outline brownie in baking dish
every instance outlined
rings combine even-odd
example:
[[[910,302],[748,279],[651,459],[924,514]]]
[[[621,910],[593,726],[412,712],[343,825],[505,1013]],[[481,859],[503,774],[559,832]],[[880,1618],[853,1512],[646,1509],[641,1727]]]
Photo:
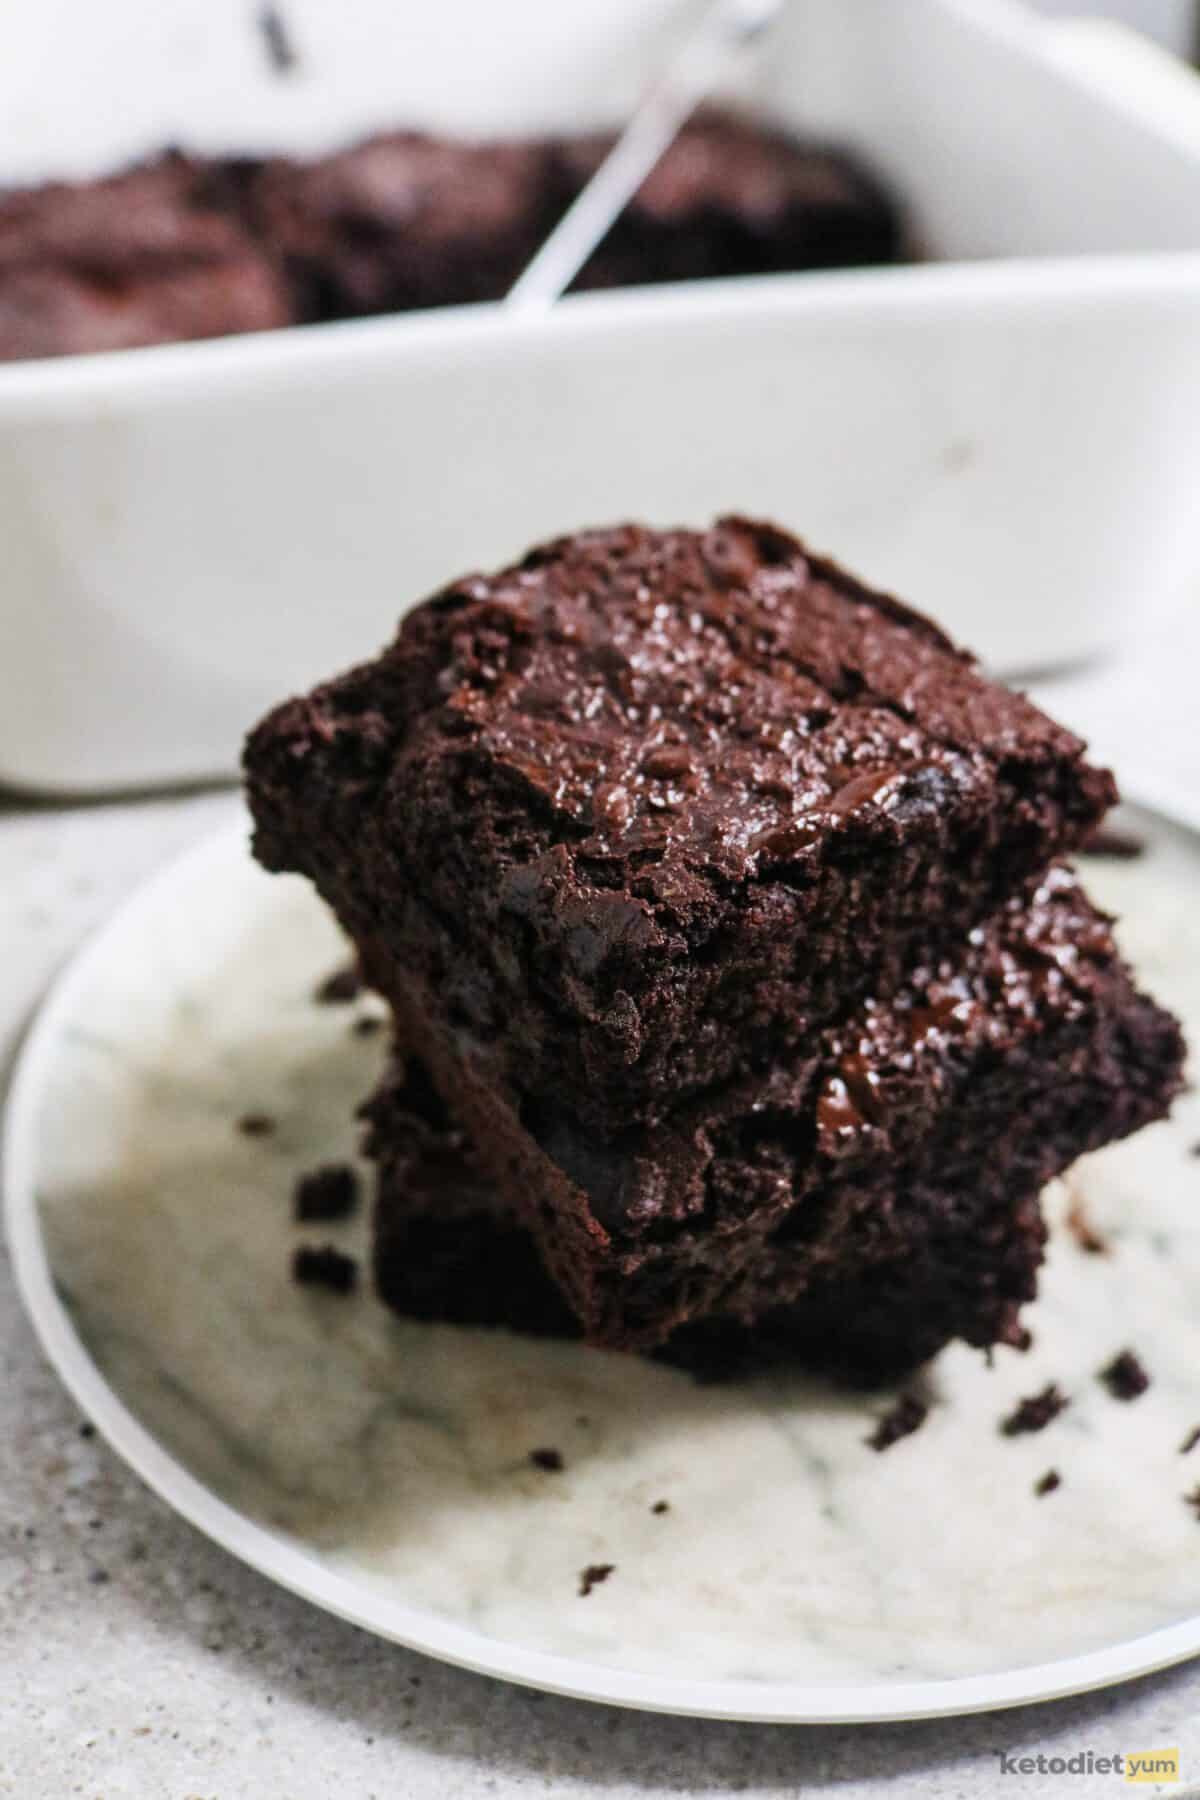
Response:
[[[543,546],[498,575],[466,577],[407,614],[393,643],[375,660],[275,710],[249,737],[245,764],[259,860],[312,878],[357,944],[377,986],[402,1010],[424,1009],[449,1053],[461,1041],[496,1083],[538,1102],[549,1096],[605,1136],[666,1113],[687,1096],[774,1065],[867,991],[884,997],[921,954],[961,942],[973,924],[1090,832],[1114,795],[1111,777],[1086,763],[1080,743],[1020,697],[992,682],[928,620],[858,582],[775,527],[730,517],[704,533],[625,527],[587,532]]]
[[[807,142],[731,112],[709,109],[698,115],[675,141],[578,276],[575,287],[592,288],[821,268],[887,264],[905,255],[904,226],[893,198],[860,161],[841,150]],[[610,134],[562,140],[555,149],[565,200],[569,200],[587,182],[614,141]]]
[[[404,131],[385,133],[310,162],[268,159],[247,186],[247,207],[253,228],[286,268],[300,316],[309,319],[335,319],[501,298],[555,224],[563,205],[546,143],[468,143]]]
[[[109,349],[410,309],[500,299],[591,175],[611,137],[475,142],[411,131],[389,131],[309,160],[169,155],[107,178],[0,192],[0,360]],[[868,171],[840,150],[810,145],[755,121],[712,111],[689,123],[582,276],[582,286],[599,286],[891,261],[904,252],[898,208]]]
[[[152,163],[105,180],[77,184],[59,183],[0,195],[0,360],[107,350],[266,329],[292,322],[292,303],[281,270],[239,218],[240,184],[236,169],[171,152]]]
[[[462,1043],[451,1051],[425,1011],[398,1014],[399,1040],[424,1059],[494,1186],[449,1184],[466,1215],[489,1211],[488,1236],[506,1236],[505,1268],[517,1258],[515,1227],[521,1227],[591,1343],[624,1348],[681,1348],[785,1353],[810,1365],[885,1377],[925,1359],[953,1337],[981,1346],[1019,1339],[1019,1306],[1033,1297],[1043,1235],[1038,1199],[1042,1186],[1077,1158],[1162,1116],[1180,1085],[1183,1046],[1177,1022],[1136,989],[1115,948],[1109,922],[1089,905],[1069,870],[1053,868],[1028,900],[1012,900],[958,952],[916,972],[890,1002],[869,1001],[790,1063],[696,1100],[665,1123],[602,1141],[547,1096],[536,1106],[497,1085]],[[403,1301],[396,1246],[403,1231],[446,1227],[434,1184],[423,1207],[396,1161],[396,1084],[374,1105],[371,1149],[381,1167],[379,1268],[385,1298]],[[459,1303],[506,1305],[482,1269],[463,1280]],[[540,1298],[497,1315],[518,1326],[545,1313]]]

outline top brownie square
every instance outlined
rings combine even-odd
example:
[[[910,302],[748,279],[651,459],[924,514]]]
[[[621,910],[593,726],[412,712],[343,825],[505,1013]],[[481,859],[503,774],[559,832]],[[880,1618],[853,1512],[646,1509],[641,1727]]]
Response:
[[[460,580],[407,615],[393,644],[376,660],[274,711],[249,738],[246,763],[258,858],[269,868],[306,873],[335,908],[385,994],[414,977],[436,1001],[446,1033],[482,1045],[517,1095],[547,1096],[603,1132],[660,1116],[685,1095],[772,1064],[861,996],[893,993],[915,958],[960,941],[972,925],[1086,836],[1114,798],[1112,777],[1085,762],[1081,743],[1022,698],[991,681],[927,619],[857,581],[774,526],[728,517],[704,533],[625,526],[556,540],[498,575]]]

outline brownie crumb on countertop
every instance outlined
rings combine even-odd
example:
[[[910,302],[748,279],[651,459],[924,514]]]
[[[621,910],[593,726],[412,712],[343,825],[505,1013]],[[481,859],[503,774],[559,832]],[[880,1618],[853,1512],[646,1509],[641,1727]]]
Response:
[[[580,1578],[579,1595],[586,1598],[594,1587],[605,1581],[615,1571],[615,1565],[610,1563],[589,1564],[581,1573]]]
[[[1051,1423],[1070,1403],[1053,1381],[1037,1395],[1020,1400],[1013,1412],[1000,1425],[1002,1434],[1009,1437],[1041,1431]]]
[[[268,1114],[252,1112],[244,1115],[237,1121],[237,1130],[247,1137],[263,1137],[271,1135],[275,1129],[275,1122]]]
[[[354,1169],[346,1164],[323,1166],[299,1177],[294,1188],[293,1201],[295,1219],[300,1223],[343,1220],[353,1213],[358,1203],[359,1193],[358,1177]]]
[[[564,1459],[560,1451],[552,1447],[532,1449],[529,1454],[529,1462],[535,1467],[546,1472],[562,1472],[565,1467]]]
[[[1114,1398],[1123,1401],[1132,1401],[1145,1392],[1151,1384],[1149,1375],[1134,1352],[1125,1348],[1100,1372],[1099,1377]]]
[[[1200,1425],[1197,1425],[1187,1436],[1180,1448],[1180,1455],[1187,1455],[1200,1444]]]
[[[875,1451],[882,1452],[903,1438],[918,1430],[928,1415],[928,1406],[914,1395],[906,1393],[878,1420],[872,1434],[864,1441]]]
[[[652,1505],[651,1512],[656,1515],[661,1515],[667,1513],[670,1509],[669,1502],[664,1499],[661,1499]]]
[[[1062,1478],[1056,1469],[1050,1469],[1035,1483],[1034,1492],[1036,1496],[1043,1497],[1059,1488],[1062,1483]]]
[[[319,984],[314,995],[316,1002],[322,1005],[342,1005],[352,1003],[362,991],[362,979],[356,963],[349,963],[333,972]]]
[[[1082,1196],[1073,1193],[1066,1217],[1066,1225],[1081,1250],[1088,1254],[1097,1255],[1107,1254],[1110,1247],[1107,1241],[1092,1225],[1089,1221]]]
[[[294,1279],[298,1284],[324,1286],[335,1292],[344,1294],[352,1291],[357,1283],[358,1270],[355,1260],[329,1245],[321,1247],[301,1246],[295,1252],[292,1265]]]

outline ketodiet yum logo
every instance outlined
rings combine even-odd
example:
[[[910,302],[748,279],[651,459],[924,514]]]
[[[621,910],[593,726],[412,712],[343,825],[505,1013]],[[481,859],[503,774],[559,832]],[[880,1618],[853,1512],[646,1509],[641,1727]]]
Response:
[[[1179,1749],[1175,1747],[1144,1751],[1101,1754],[1088,1750],[1065,1756],[1040,1753],[1023,1755],[1000,1754],[1000,1772],[1005,1775],[1025,1775],[1086,1776],[1111,1775],[1132,1784],[1173,1784],[1182,1781]]]

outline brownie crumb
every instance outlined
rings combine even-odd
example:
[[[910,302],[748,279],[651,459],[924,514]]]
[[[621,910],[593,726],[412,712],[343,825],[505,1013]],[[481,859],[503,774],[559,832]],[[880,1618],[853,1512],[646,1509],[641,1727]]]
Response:
[[[298,1284],[324,1286],[342,1295],[350,1292],[356,1287],[358,1271],[355,1261],[332,1246],[300,1246],[293,1256],[293,1277]]]
[[[1180,1447],[1180,1455],[1187,1455],[1200,1444],[1200,1425],[1197,1425],[1188,1435]]]
[[[1096,829],[1081,848],[1084,855],[1121,860],[1132,860],[1141,857],[1147,849],[1146,841],[1137,834],[1108,825],[1104,825]]]
[[[1127,1349],[1121,1352],[1100,1372],[1099,1377],[1114,1398],[1126,1402],[1134,1400],[1146,1391],[1151,1384],[1149,1375],[1135,1353]]]
[[[1036,1496],[1043,1497],[1058,1489],[1062,1484],[1062,1478],[1056,1469],[1050,1469],[1035,1483],[1034,1492]]]
[[[258,14],[258,25],[269,63],[273,71],[278,74],[288,74],[297,66],[299,59],[290,30],[282,13],[275,4],[269,3],[261,7]]]
[[[529,1461],[535,1467],[546,1472],[562,1472],[565,1467],[564,1459],[560,1451],[555,1448],[550,1447],[531,1450],[529,1454]]]
[[[1190,1155],[1194,1158],[1200,1158],[1200,1140],[1191,1145],[1190,1150]]]
[[[1022,1399],[1011,1414],[1002,1421],[1000,1429],[1003,1435],[1011,1437],[1043,1430],[1062,1412],[1069,1403],[1056,1384],[1052,1382],[1037,1395]]]
[[[352,1029],[354,1035],[365,1038],[376,1035],[382,1028],[384,1021],[379,1014],[367,1013],[355,1020]]]
[[[323,1005],[348,1005],[357,999],[362,990],[361,975],[356,964],[350,963],[336,970],[321,982],[315,991],[314,998],[317,1003]]]
[[[83,1439],[91,1439],[95,1437],[96,1433],[96,1427],[89,1421],[85,1421],[79,1425],[79,1436]]]
[[[336,1221],[349,1217],[358,1205],[359,1187],[356,1171],[347,1164],[322,1166],[300,1177],[296,1183],[293,1195],[294,1218],[299,1222]]]
[[[890,1410],[878,1420],[872,1433],[865,1441],[874,1451],[883,1452],[898,1441],[919,1429],[928,1415],[928,1406],[911,1393],[901,1397]]]
[[[1081,1250],[1090,1255],[1103,1255],[1108,1253],[1109,1245],[1106,1239],[1093,1227],[1088,1218],[1082,1197],[1075,1194],[1072,1198],[1066,1217],[1067,1227]]]
[[[275,1129],[275,1121],[268,1114],[251,1112],[244,1115],[237,1121],[237,1130],[247,1137],[257,1138],[271,1135]]]
[[[670,1509],[669,1502],[664,1499],[660,1499],[651,1506],[651,1512],[656,1515],[661,1515],[667,1513]]]
[[[1200,1486],[1184,1497],[1185,1501],[1196,1513],[1198,1518],[1200,1518]]]
[[[589,1564],[580,1574],[579,1597],[586,1597],[590,1594],[594,1587],[605,1581],[615,1571],[615,1565],[610,1563]]]

